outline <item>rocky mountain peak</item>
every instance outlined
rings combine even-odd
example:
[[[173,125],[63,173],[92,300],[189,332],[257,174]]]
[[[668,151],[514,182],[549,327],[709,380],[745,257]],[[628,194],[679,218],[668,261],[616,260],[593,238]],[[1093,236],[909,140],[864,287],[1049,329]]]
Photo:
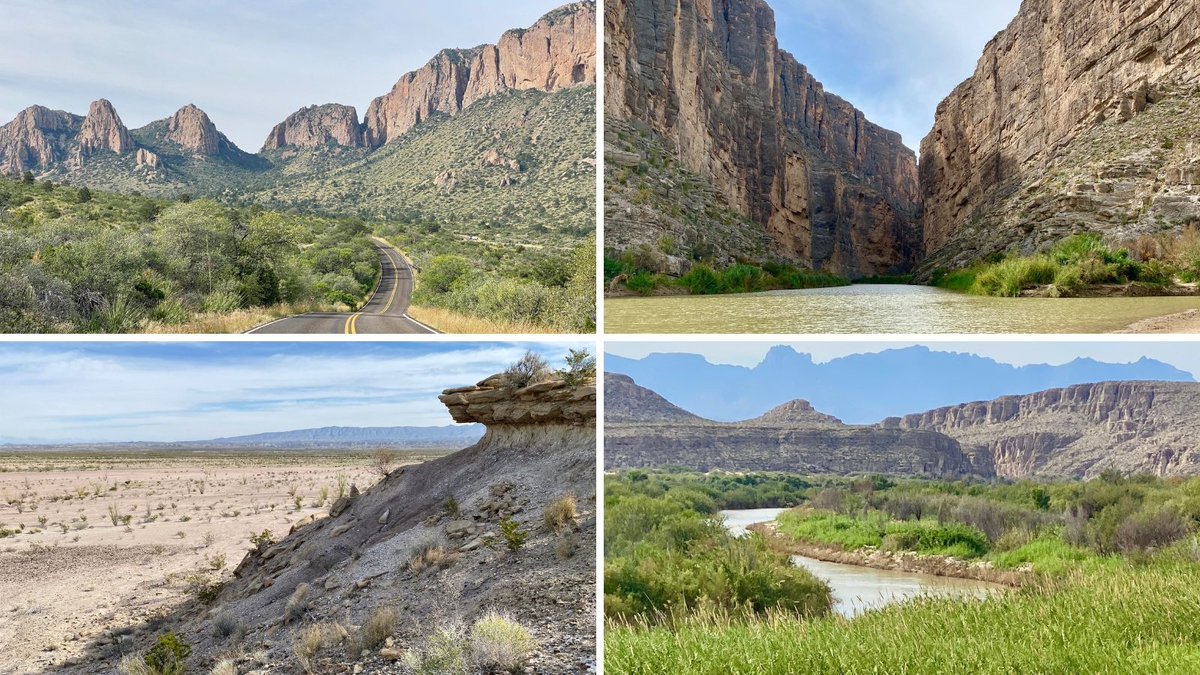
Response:
[[[806,400],[795,400],[783,404],[772,409],[760,416],[744,423],[750,425],[786,427],[806,427],[830,425],[840,427],[843,423],[838,418],[818,411]]]
[[[168,131],[167,140],[174,142],[187,151],[200,155],[210,156],[218,154],[220,147],[220,135],[215,126],[205,112],[193,104],[188,104],[175,113],[168,121]]]
[[[262,151],[276,150],[287,147],[304,148],[322,147],[330,144],[345,147],[363,147],[364,139],[355,107],[336,104],[325,104],[306,107],[294,113],[273,128],[263,145]]]
[[[366,145],[378,148],[436,114],[454,115],[481,99],[512,89],[553,91],[596,83],[596,8],[594,2],[579,2],[555,10],[529,28],[506,32],[497,43],[463,50],[446,49],[440,52],[423,67],[400,78],[389,93],[374,100],[367,109],[364,122]]]
[[[81,118],[63,111],[55,111],[39,105],[34,105],[20,112],[12,121],[0,128],[0,174],[19,174],[26,170],[47,168],[56,162],[64,160],[68,157],[68,144],[80,128]]]
[[[676,422],[703,423],[707,421],[674,405],[654,391],[640,386],[629,376],[606,372],[605,377],[606,403],[605,420],[607,424],[638,423],[672,423]]]
[[[118,154],[123,154],[133,151],[135,146],[127,130],[110,101],[101,98],[90,105],[88,114],[83,121],[78,138],[80,155],[86,156],[97,150],[109,150]]]

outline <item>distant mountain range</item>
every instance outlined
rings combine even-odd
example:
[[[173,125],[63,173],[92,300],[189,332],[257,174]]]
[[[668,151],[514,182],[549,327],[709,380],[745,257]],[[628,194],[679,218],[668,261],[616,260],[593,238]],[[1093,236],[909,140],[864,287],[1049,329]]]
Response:
[[[169,450],[226,449],[303,450],[370,449],[374,448],[456,450],[475,443],[484,435],[483,425],[465,424],[430,427],[405,426],[395,427],[328,427],[203,440],[160,443],[140,442],[129,443],[35,442],[15,439],[11,442],[0,438],[0,449],[49,448],[104,448]]]
[[[709,363],[702,355],[677,353],[653,354],[639,360],[608,354],[604,365],[607,372],[625,374],[686,411],[712,420],[730,422],[754,418],[776,406],[799,398],[810,402],[817,409],[850,424],[873,424],[882,420],[951,405],[1031,393],[1085,383],[1135,381],[1195,382],[1192,374],[1148,357],[1131,364],[1115,364],[1082,358],[1063,365],[1014,366],[971,354],[938,351],[922,346],[853,355],[820,363],[788,346],[772,347],[761,363],[752,368]]]

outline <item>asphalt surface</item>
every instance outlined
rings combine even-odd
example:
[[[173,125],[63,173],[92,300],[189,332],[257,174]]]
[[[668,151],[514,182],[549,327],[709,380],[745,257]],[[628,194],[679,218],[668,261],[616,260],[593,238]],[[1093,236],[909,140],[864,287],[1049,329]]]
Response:
[[[332,313],[311,313],[281,319],[246,332],[257,334],[434,334],[438,331],[407,317],[407,312],[414,286],[414,281],[411,267],[399,252],[382,240],[372,237],[372,242],[376,247],[380,258],[382,273],[380,281],[373,295],[359,311],[352,314]]]

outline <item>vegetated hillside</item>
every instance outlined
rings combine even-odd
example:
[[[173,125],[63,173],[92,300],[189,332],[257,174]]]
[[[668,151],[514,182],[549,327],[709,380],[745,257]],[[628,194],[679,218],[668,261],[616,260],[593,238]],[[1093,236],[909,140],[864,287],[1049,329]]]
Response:
[[[900,135],[873,124],[848,102],[830,93],[776,41],[774,15],[766,1],[682,4],[664,0],[632,0],[605,4],[605,118],[653,129],[673,161],[699,176],[737,212],[756,224],[744,239],[754,243],[764,227],[770,238],[770,256],[786,262],[850,278],[904,273],[921,254],[916,156],[901,143]],[[617,236],[617,242],[655,246],[660,236],[672,236],[680,216],[653,218],[651,227],[621,217],[619,200],[611,228],[633,227]],[[625,164],[635,166],[655,160],[619,138],[611,140]],[[669,272],[671,265],[689,265],[687,257],[678,256],[656,272]],[[663,190],[665,186],[652,184],[634,185],[634,190]],[[711,221],[702,233],[719,236],[723,228],[712,227]],[[736,256],[746,249],[722,253]]]
[[[636,360],[608,354],[606,370],[626,374],[675,404],[703,417],[723,421],[737,421],[757,416],[773,407],[798,398],[808,400],[818,409],[853,424],[872,424],[887,418],[972,401],[1031,393],[1088,382],[1153,380],[1183,382],[1194,382],[1193,374],[1149,357],[1133,363],[1107,363],[1085,358],[1062,364],[1032,364],[1018,367],[968,353],[959,353],[919,346],[850,355],[818,363],[810,356],[784,344],[771,348],[761,362],[752,367],[711,363],[699,354],[657,353]]]
[[[482,99],[455,116],[437,114],[373,153],[336,149],[332,159],[326,147],[291,151],[279,180],[263,191],[247,193],[245,199],[273,208],[294,208],[308,212],[355,214],[374,220],[438,225],[445,236],[467,240],[564,249],[581,242],[595,230],[595,87],[583,86],[552,93],[537,91],[508,92]],[[336,167],[335,159],[349,162]]]
[[[1056,4],[1024,3],[1011,24],[986,46],[974,75],[954,90],[939,107],[932,132],[922,141],[920,171],[925,210],[923,224],[928,259],[922,265],[922,276],[958,269],[999,254],[1030,254],[1048,249],[1067,236],[1082,232],[1099,232],[1109,244],[1120,244],[1146,237],[1169,240],[1200,220],[1200,118],[1196,113],[1200,82],[1200,19],[1192,0],[1098,4],[1085,0],[1070,0]]]
[[[223,663],[229,671],[270,670],[274,672],[512,672],[567,673],[595,668],[596,501],[595,488],[595,381],[580,371],[526,380],[512,375],[496,375],[474,386],[447,390],[441,398],[457,421],[486,423],[488,432],[477,444],[447,457],[397,469],[360,495],[356,488],[332,505],[328,516],[299,524],[283,539],[256,538],[231,579],[210,571],[198,573],[195,598],[179,608],[176,614],[134,631],[135,663],[183,643],[191,654],[172,659],[204,673]],[[102,644],[66,672],[108,672],[120,658],[120,647]]]
[[[622,376],[605,375],[614,414],[606,417],[606,466],[615,469],[677,466],[694,470],[761,471],[843,475],[880,474],[923,477],[971,476],[986,479],[1093,478],[1106,471],[1159,476],[1190,477],[1200,475],[1200,458],[1194,450],[1200,442],[1200,427],[1189,412],[1200,403],[1200,384],[1164,382],[1104,382],[962,404],[889,419],[873,425],[851,426],[814,409],[807,401],[793,401],[754,419],[733,423],[716,423],[693,417]],[[896,432],[921,432],[915,436]]]
[[[230,209],[209,201],[171,202],[56,185],[27,178],[18,182],[0,178],[0,330],[7,332],[124,332],[190,330],[194,332],[223,332],[247,328],[270,317],[272,312],[287,314],[304,307],[356,306],[369,293],[379,273],[378,258],[361,222],[246,209]]]

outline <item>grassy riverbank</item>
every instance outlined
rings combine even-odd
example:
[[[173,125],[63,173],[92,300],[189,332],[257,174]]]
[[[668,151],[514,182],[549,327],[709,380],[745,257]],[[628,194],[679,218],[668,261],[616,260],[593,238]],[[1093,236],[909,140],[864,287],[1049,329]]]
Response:
[[[1166,294],[1180,282],[1193,283],[1200,279],[1200,230],[1193,228],[1174,238],[1144,238],[1135,243],[1134,250],[1107,246],[1096,233],[1076,235],[1064,240],[1048,252],[1030,256],[1015,256],[978,264],[965,269],[934,275],[933,286],[979,295],[1016,297],[1035,290],[1050,297],[1069,297],[1089,294],[1099,286],[1138,284],[1137,292],[1145,295]]]
[[[618,521],[606,524],[606,673],[835,673],[1186,672],[1200,665],[1200,636],[1192,628],[1200,617],[1200,481],[1127,478],[1109,472],[1089,482],[1035,483],[986,483],[751,475],[629,472],[607,479],[607,505]],[[769,579],[779,568],[760,568],[754,587],[724,573],[730,567],[688,568],[667,562],[681,540],[677,533],[701,526],[714,537],[712,516],[735,496],[750,509],[770,500],[781,506],[801,505],[777,519],[779,537],[841,549],[957,557],[988,568],[1026,570],[1026,581],[1016,591],[983,601],[958,599],[920,600],[889,606],[851,621],[759,602],[748,612],[739,604],[773,596],[760,590],[779,587]],[[622,602],[668,584],[689,588],[688,603],[663,603],[671,612],[624,612]],[[771,548],[757,535],[739,545]]]
[[[677,278],[648,270],[638,264],[635,257],[626,256],[619,259],[605,257],[605,280],[610,286],[615,279],[621,279],[620,286],[632,293],[645,296],[660,294],[687,293],[694,295],[713,295],[846,286],[851,282],[841,276],[780,264],[770,263],[762,265],[740,264],[718,269],[702,263],[694,266],[686,273]]]

